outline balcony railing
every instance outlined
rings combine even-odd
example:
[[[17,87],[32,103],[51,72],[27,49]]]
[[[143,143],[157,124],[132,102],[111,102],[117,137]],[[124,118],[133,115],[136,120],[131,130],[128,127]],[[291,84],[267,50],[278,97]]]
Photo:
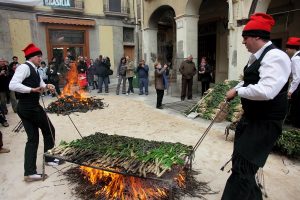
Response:
[[[129,6],[127,2],[120,0],[122,1],[118,1],[104,0],[103,3],[103,10],[105,15],[115,16],[128,17],[130,12]]]

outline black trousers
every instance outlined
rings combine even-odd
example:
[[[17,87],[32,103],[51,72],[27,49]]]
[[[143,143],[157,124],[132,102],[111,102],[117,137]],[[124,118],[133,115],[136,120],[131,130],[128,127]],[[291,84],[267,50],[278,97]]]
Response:
[[[202,81],[201,84],[202,88],[201,93],[203,97],[204,92],[205,92],[209,89],[210,83],[209,81]]]
[[[290,111],[291,115],[291,120],[294,127],[300,128],[300,116],[299,118],[300,110],[300,86],[298,86],[298,88],[293,92],[291,100],[291,107]]]
[[[25,172],[24,171],[24,176],[32,175],[37,173],[36,169],[36,165],[37,153],[39,141],[39,128],[41,129],[44,140],[44,152],[45,152],[54,147],[55,135],[55,130],[50,120],[47,116],[43,108],[39,105],[23,105],[19,102],[17,109],[17,112],[22,121],[25,130],[27,135],[27,142],[25,148],[24,168]],[[49,162],[53,161],[53,158],[47,158],[46,156],[45,161]]]
[[[232,173],[228,179],[222,196],[221,200],[262,200],[262,193],[256,182],[255,178],[255,174],[256,174],[259,167],[251,163],[245,159],[241,156],[237,155],[235,155],[232,160]]]
[[[128,81],[129,85],[128,88],[127,93],[131,93],[129,92],[134,93],[133,84],[133,77],[128,77]]]
[[[162,90],[156,89],[157,97],[156,109],[157,108],[158,108],[162,106],[162,102],[164,94],[164,90]]]
[[[187,93],[187,98],[190,99],[192,99],[192,92],[193,78],[189,79],[186,79],[182,78],[182,83],[181,98],[183,101],[185,98]]]
[[[2,132],[0,130],[0,150],[3,146],[3,143]]]

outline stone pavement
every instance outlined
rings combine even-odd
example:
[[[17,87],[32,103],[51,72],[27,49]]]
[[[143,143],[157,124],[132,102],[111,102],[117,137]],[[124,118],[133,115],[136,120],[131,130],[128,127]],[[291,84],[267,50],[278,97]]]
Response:
[[[193,85],[193,99],[189,100],[181,101],[179,92],[178,88],[177,91],[172,93],[171,89],[165,91],[163,99],[163,107],[162,111],[172,114],[184,116],[184,111],[188,110],[198,102],[201,98],[201,92],[195,92],[195,90],[198,91],[199,85]],[[127,95],[119,93],[119,96],[125,96],[129,99],[133,99],[141,101],[150,106],[153,106],[154,109],[156,109],[156,97],[157,99],[156,91],[153,84],[149,86],[149,95],[139,95],[139,88],[134,88],[134,94]],[[102,94],[97,93],[97,90],[91,90],[90,93],[91,96],[96,96],[96,97],[100,96],[105,98],[106,95],[116,95],[117,79],[115,78],[110,80],[111,82],[109,86],[109,93],[100,93]],[[224,121],[225,122],[214,123],[213,128],[223,132],[229,123],[230,122]],[[205,128],[209,125],[211,121],[207,120],[198,117],[190,120],[194,120],[198,122]],[[128,87],[128,82],[126,86]]]
[[[182,113],[187,109],[188,109],[197,103],[200,99],[200,93],[196,94],[194,92],[193,97],[193,99],[191,100],[180,101],[180,95],[178,92],[174,93],[171,96],[170,88],[169,90],[165,90],[165,94],[163,98],[163,107],[166,109],[171,109],[177,112]],[[153,84],[149,87],[149,94],[147,95],[139,95],[139,88],[134,88],[134,94],[130,94],[127,98],[143,101],[147,104],[155,107],[156,103],[156,97],[157,99],[156,91]],[[100,93],[102,94],[97,93],[97,90],[90,90],[90,95],[92,96],[96,96],[101,95],[99,96],[112,95],[116,95],[117,80],[115,79],[111,79],[111,83],[109,86],[109,93]],[[120,96],[128,96],[124,94],[123,94],[120,93]],[[127,86],[128,88],[128,83]]]

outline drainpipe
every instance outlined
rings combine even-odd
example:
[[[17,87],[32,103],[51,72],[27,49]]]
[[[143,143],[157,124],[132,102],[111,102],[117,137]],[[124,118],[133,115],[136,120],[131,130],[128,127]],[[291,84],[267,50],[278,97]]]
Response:
[[[137,11],[137,0],[134,0],[133,2],[134,6],[133,4],[134,8],[134,13],[135,27],[135,31],[137,42],[137,55],[136,64],[140,63],[139,62],[139,58],[140,60],[139,55],[139,39],[138,30],[138,26]]]
[[[142,42],[144,39],[144,0],[141,0],[141,6],[140,10],[141,14],[141,28]],[[143,41],[142,43],[142,47],[141,45],[142,53],[142,59],[145,60],[144,54]]]

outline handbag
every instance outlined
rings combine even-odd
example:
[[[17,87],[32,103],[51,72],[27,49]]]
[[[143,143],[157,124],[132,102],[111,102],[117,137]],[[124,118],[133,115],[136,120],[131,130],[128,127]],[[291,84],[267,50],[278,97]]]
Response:
[[[108,71],[108,75],[113,75],[113,70],[109,69]]]

